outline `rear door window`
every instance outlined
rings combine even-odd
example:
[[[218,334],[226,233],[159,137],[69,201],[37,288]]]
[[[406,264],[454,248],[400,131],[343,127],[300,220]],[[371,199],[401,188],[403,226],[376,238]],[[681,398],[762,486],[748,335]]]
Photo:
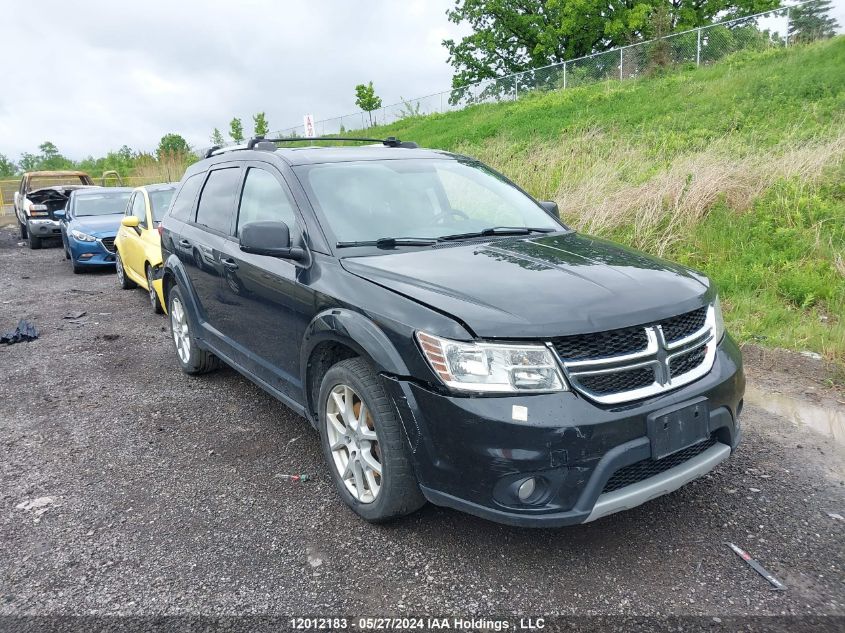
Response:
[[[236,205],[236,200],[241,174],[240,168],[234,167],[215,170],[210,173],[201,194],[197,210],[196,223],[204,226],[210,229],[227,235],[231,233]]]
[[[170,216],[184,222],[194,220],[194,204],[198,192],[204,179],[205,173],[199,173],[191,176],[184,182],[170,210]]]

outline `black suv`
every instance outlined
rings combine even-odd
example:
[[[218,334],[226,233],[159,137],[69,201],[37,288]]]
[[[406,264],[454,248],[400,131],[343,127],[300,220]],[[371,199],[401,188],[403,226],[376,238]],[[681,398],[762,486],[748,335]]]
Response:
[[[376,522],[413,512],[427,500],[503,523],[527,526],[557,526],[590,521],[670,492],[711,470],[737,447],[745,382],[738,347],[724,330],[717,294],[708,279],[695,271],[571,230],[561,223],[555,203],[536,201],[509,180],[474,159],[388,139],[375,145],[278,148],[286,139],[254,139],[242,147],[213,150],[186,172],[162,225],[163,282],[179,363],[188,374],[208,372],[223,360],[311,422],[319,431],[325,458],[342,499],[363,518]]]

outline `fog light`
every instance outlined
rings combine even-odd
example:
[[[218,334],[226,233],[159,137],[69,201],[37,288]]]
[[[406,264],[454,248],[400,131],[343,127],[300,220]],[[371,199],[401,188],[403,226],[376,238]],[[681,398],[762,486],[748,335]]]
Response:
[[[518,497],[520,501],[524,502],[528,500],[534,493],[536,488],[536,480],[533,478],[529,478],[520,485],[518,489]]]
[[[91,253],[83,253],[82,255],[81,253],[80,259],[86,260],[91,258],[94,255]]]

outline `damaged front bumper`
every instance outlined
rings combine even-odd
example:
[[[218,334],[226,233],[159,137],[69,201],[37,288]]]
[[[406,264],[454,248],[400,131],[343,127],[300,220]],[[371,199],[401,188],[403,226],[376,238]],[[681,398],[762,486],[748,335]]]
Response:
[[[728,336],[719,344],[713,368],[707,375],[682,388],[642,401],[611,406],[598,406],[576,392],[500,397],[462,397],[436,392],[416,382],[387,377],[383,380],[402,421],[410,446],[417,477],[423,494],[434,504],[451,507],[494,521],[518,526],[553,527],[587,522],[636,505],[676,489],[707,472],[729,456],[740,440],[739,416],[745,385],[740,352]],[[647,430],[647,418],[656,412],[691,403],[705,402],[710,439],[656,460]],[[517,490],[529,477],[536,482],[535,491],[522,502]],[[526,422],[523,415],[522,406],[528,409]]]

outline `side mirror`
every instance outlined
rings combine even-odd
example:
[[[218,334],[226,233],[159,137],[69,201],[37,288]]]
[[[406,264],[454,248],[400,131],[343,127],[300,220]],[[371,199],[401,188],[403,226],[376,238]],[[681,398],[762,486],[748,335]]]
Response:
[[[64,209],[59,209],[61,210],[55,210],[53,213],[54,218],[57,219],[65,219],[66,217],[66,213]]]
[[[132,228],[137,228],[139,225],[139,219],[135,216],[125,216],[121,221],[121,225],[125,227]]]
[[[240,249],[247,253],[294,260],[305,260],[306,254],[303,249],[291,246],[289,227],[284,222],[264,221],[248,223],[240,228]]]
[[[559,208],[556,202],[552,201],[539,201],[540,206],[551,216],[556,219],[560,220],[560,215]]]

